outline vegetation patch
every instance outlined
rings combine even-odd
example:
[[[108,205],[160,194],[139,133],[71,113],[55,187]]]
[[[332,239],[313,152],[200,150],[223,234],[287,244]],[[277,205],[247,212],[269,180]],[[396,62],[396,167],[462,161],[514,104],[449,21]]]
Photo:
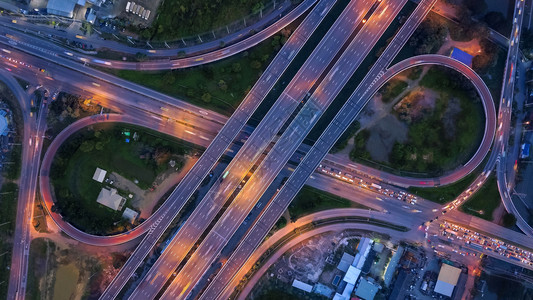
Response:
[[[473,172],[460,180],[454,183],[448,185],[436,187],[427,188],[415,187],[411,187],[407,190],[411,193],[426,199],[440,204],[444,204],[449,202],[457,198],[475,179],[479,173],[477,172]]]
[[[368,207],[351,201],[347,199],[325,192],[309,186],[304,186],[291,203],[288,208],[292,221],[296,221],[300,217],[316,212],[329,209],[338,208],[363,208],[367,209]]]
[[[491,221],[493,220],[493,213],[496,208],[501,204],[501,200],[499,192],[497,185],[497,179],[493,174],[478,191],[465,203],[460,207],[460,210],[466,213]]]
[[[394,130],[379,130],[380,123],[368,129],[371,133],[361,132],[356,136],[354,149],[350,155],[353,160],[363,159],[368,160],[369,156],[380,164],[391,168],[396,171],[437,176],[470,158],[477,148],[482,137],[483,131],[483,124],[482,109],[477,93],[471,84],[466,78],[455,71],[439,67],[431,67],[419,82],[419,87],[411,90],[397,103],[393,107],[393,115],[404,124],[408,126],[407,140],[403,141],[399,138],[392,140],[393,145],[387,157],[373,155],[370,151],[379,145],[374,141],[369,148],[369,141],[372,137],[373,131],[377,130],[383,143],[392,141],[385,134]],[[388,122],[396,128],[399,124]]]
[[[18,194],[18,184],[11,182],[7,182],[2,185],[0,192],[0,255],[0,269],[3,270],[0,274],[0,282],[4,282],[6,284],[0,284],[0,298],[7,299],[7,293],[9,278],[9,269],[11,265],[11,259],[13,246],[12,242],[16,221],[16,214]]]
[[[407,89],[408,85],[408,83],[402,80],[397,79],[393,79],[389,81],[377,92],[381,94],[382,98],[381,98],[384,103],[387,103],[391,101],[401,94],[401,93]]]
[[[136,184],[142,190],[152,188],[153,182],[159,174],[170,168],[180,169],[184,161],[184,155],[191,151],[190,146],[186,143],[165,135],[150,130],[127,125],[103,124],[87,128],[75,134],[60,147],[51,167],[50,178],[53,185],[56,201],[54,209],[61,213],[64,218],[78,228],[86,232],[96,234],[108,234],[129,229],[131,224],[122,219],[122,211],[115,211],[101,205],[96,202],[98,195],[103,187],[116,188],[111,181],[98,182],[92,179],[94,173],[97,167],[107,171],[107,177],[114,172]],[[130,192],[126,190],[118,190],[121,196],[127,197]],[[176,164],[171,166],[171,160]],[[127,202],[124,208],[131,204]]]
[[[160,40],[172,40],[196,34],[204,33],[240,20],[250,14],[258,14],[264,6],[263,0],[228,0],[220,1],[198,0],[164,0],[160,5],[157,11],[157,17],[149,28],[139,29],[133,27],[128,29],[135,31],[139,31],[140,36],[145,39]]]
[[[50,99],[51,101],[48,106],[49,110],[47,117],[48,128],[47,131],[48,134],[54,136],[69,125],[79,119],[99,113],[102,107],[95,103],[89,99],[84,99],[78,96],[62,92],[60,92],[55,100]]]
[[[192,68],[172,70],[161,72],[146,72],[126,70],[104,70],[122,78],[151,88],[200,106],[217,111],[226,115],[230,115],[243,99],[258,79],[263,71],[290,35],[290,30],[282,30],[281,33],[269,38],[252,49],[235,55],[228,59]]]

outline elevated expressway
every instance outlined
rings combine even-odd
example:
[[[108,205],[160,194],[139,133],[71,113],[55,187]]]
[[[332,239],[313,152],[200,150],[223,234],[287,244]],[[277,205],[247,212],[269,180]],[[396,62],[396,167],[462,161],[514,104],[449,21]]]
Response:
[[[220,131],[204,153],[167,200],[156,212],[154,216],[150,217],[154,223],[148,222],[149,232],[118,274],[104,292],[100,299],[114,299],[165,231],[191,196],[244,126],[255,110],[283,73],[297,53],[305,43],[311,34],[321,22],[328,11],[333,5],[334,1],[328,0],[323,0],[312,11],[285,44],[280,52],[269,66],[236,111]],[[144,232],[138,231],[139,236]],[[112,237],[107,240],[112,241]]]
[[[216,161],[215,158],[220,156],[238,133],[274,84],[281,75],[303,45],[306,39],[320,22],[323,17],[320,13],[325,13],[324,9],[329,9],[333,5],[334,1],[330,0],[324,0],[317,7],[314,14],[307,18],[308,23],[302,24],[292,37],[287,42],[274,60],[275,63],[271,64],[263,74],[251,91],[246,97],[232,117],[233,118],[223,120],[226,125],[221,129],[217,128],[219,132],[204,154],[206,158],[212,155],[214,156],[208,159]],[[164,204],[154,215],[132,231],[119,235],[105,237],[101,236],[87,235],[83,237],[79,236],[81,242],[93,245],[102,246],[119,244],[140,236],[147,231],[152,224],[168,209],[167,204]],[[41,173],[42,177],[47,177],[54,151],[49,151],[45,156]],[[57,137],[58,143],[54,143],[56,148],[60,146],[60,141],[66,139],[68,135],[72,134],[77,129],[71,128]],[[214,162],[206,167],[201,158],[196,165],[201,165],[205,172],[204,176],[195,176],[202,179],[206,176]],[[135,122],[140,124],[150,122],[157,122],[157,120],[136,120]],[[131,117],[125,116],[115,118],[125,120],[131,119]],[[183,192],[179,185],[176,191]],[[76,127],[81,128],[84,124],[78,124]],[[157,130],[161,130],[164,125],[160,125]],[[228,137],[222,139],[223,135]],[[88,123],[91,121],[84,121]]]
[[[376,23],[382,25],[374,27],[374,16],[381,16],[380,12],[384,10],[380,5],[357,34],[335,64],[325,76],[320,74],[335,54],[347,40],[351,32],[357,28],[370,7],[377,2],[371,1],[353,1],[329,31],[335,33],[335,37],[323,40],[315,50],[309,59],[319,59],[310,64],[310,70],[301,69],[303,77],[294,76],[297,91],[302,87],[312,87],[314,83],[318,84],[313,94],[306,100],[305,95],[311,93],[307,90],[301,91],[298,97],[291,90],[292,82],[278,100],[288,103],[279,108],[275,105],[263,119],[226,170],[229,175],[220,186],[214,186],[206,197],[215,196],[203,207],[201,203],[172,241],[133,294],[131,299],[152,299],[173,272],[178,274],[168,292],[184,273],[190,272],[193,265],[195,271],[199,269],[199,264],[191,262],[199,257],[206,259],[215,255],[224,244],[219,244],[218,238],[213,239],[213,231],[217,237],[225,236],[227,240],[233,234],[234,224],[221,225],[222,220],[239,224],[239,219],[244,218],[243,214],[247,210],[238,206],[247,205],[244,197],[254,199],[262,194],[265,188],[270,185],[270,178],[265,176],[277,176],[275,169],[267,169],[270,164],[266,163],[273,154],[277,159],[276,163],[283,167],[286,155],[291,156],[294,151],[289,148],[301,144],[285,137],[287,133],[297,132],[302,139],[320,114],[320,110],[313,111],[308,108],[320,105],[323,112],[365,56],[359,52],[355,55],[356,50],[360,50],[362,43],[368,52],[377,39],[366,46],[370,32],[383,30],[393,17],[387,16],[390,20]],[[218,212],[220,217],[198,248],[185,263],[181,272],[174,272],[182,260]],[[280,130],[285,132],[268,153],[264,160],[256,161]],[[282,129],[283,125],[300,102],[302,98],[304,104],[286,129]],[[346,77],[335,81],[330,80],[336,72]],[[227,208],[220,211],[225,201],[232,201]],[[398,10],[402,6],[393,5],[388,8]],[[163,297],[183,297],[165,293]],[[153,281],[160,282],[159,287],[153,287]],[[251,169],[254,164],[260,164],[255,171]],[[227,200],[229,196],[237,194],[234,199]],[[313,76],[325,78],[320,82]],[[311,82],[304,83],[310,75]],[[194,277],[183,275],[191,278],[191,282],[195,281]],[[223,233],[219,228],[228,228]],[[278,149],[281,144],[284,150]],[[190,221],[191,227],[186,226]],[[226,184],[229,179],[232,183]],[[192,276],[202,275],[196,273]],[[250,169],[251,175],[247,175]],[[253,191],[253,197],[249,191]]]
[[[498,188],[505,208],[508,212],[514,214],[517,220],[516,224],[526,235],[533,236],[533,228],[522,215],[513,202],[510,192],[513,182],[508,182],[507,173],[507,161],[510,157],[506,157],[511,128],[512,103],[514,100],[514,82],[516,74],[516,65],[519,58],[519,42],[524,14],[524,0],[516,0],[514,10],[514,19],[510,39],[515,41],[511,44],[508,50],[501,95],[499,110],[499,118],[498,143],[494,150],[500,154],[496,168]]]
[[[200,43],[188,45],[183,39],[177,39],[173,42],[169,41],[163,42],[167,45],[162,48],[154,47],[154,43],[147,41],[143,41],[142,45],[139,40],[134,46],[130,45],[134,41],[121,43],[112,39],[104,39],[98,34],[92,34],[87,36],[64,30],[50,27],[47,25],[35,24],[40,21],[58,18],[57,16],[43,15],[27,15],[19,16],[7,14],[0,16],[0,22],[1,26],[7,26],[25,32],[23,33],[31,32],[36,36],[40,36],[47,40],[55,40],[62,39],[82,42],[93,46],[93,49],[108,49],[125,54],[132,54],[143,53],[150,58],[162,58],[175,57],[180,50],[190,56],[196,54],[209,52],[221,48],[221,43],[227,46],[247,38],[254,34],[259,33],[296,7],[289,0],[277,2],[273,10],[268,13],[262,13],[263,17],[259,21],[252,23],[248,22],[249,26],[215,40],[205,41],[197,39]],[[317,2],[315,0],[307,1],[311,5]],[[73,20],[65,18],[69,22]],[[125,6],[125,2],[120,4]],[[16,23],[12,23],[14,19]]]
[[[88,63],[97,66],[116,69],[122,69],[148,71],[175,69],[193,67],[220,60],[231,56],[246,50],[256,45],[275,34],[301,16],[315,4],[318,0],[305,0],[291,11],[276,22],[257,33],[243,40],[223,48],[214,50],[201,54],[185,58],[173,59],[160,59],[151,61],[139,62],[129,62],[117,60],[111,60],[97,59],[87,55],[77,54],[71,56],[65,53],[70,51],[51,42],[40,39],[25,33],[11,24],[11,26],[0,26],[0,32],[6,39],[6,34],[13,36],[8,40],[24,45],[29,46],[42,54],[52,55],[56,63],[61,58],[70,61],[78,66]],[[34,43],[37,39],[38,43]]]
[[[209,138],[207,139],[200,134],[195,135],[183,134],[188,128],[177,124],[169,126],[162,120],[157,121],[148,119],[149,113],[138,115],[117,115],[95,116],[83,119],[71,125],[58,135],[50,145],[43,159],[40,180],[40,188],[41,194],[49,211],[54,202],[50,193],[48,173],[55,153],[62,143],[72,134],[83,128],[96,123],[107,122],[123,122],[142,126],[163,132],[189,141],[193,143],[207,147],[212,136],[206,134]],[[407,59],[388,69],[381,78],[382,85],[399,73],[416,65],[427,65],[436,64],[452,68],[462,73],[472,82],[480,94],[486,115],[485,134],[481,144],[475,155],[462,167],[455,170],[459,175],[447,174],[448,178],[460,178],[474,170],[487,154],[492,139],[490,133],[495,131],[495,114],[491,95],[483,82],[477,74],[460,62],[449,57],[437,55],[424,55]],[[139,230],[139,233],[128,232],[120,235],[120,239],[115,236],[104,237],[91,235],[78,230],[66,222],[57,213],[51,213],[52,218],[63,231],[76,240],[86,243],[102,246],[123,243],[142,235],[151,226],[143,227],[137,227],[132,231]],[[384,179],[398,176],[370,168],[365,170],[371,176]],[[407,180],[416,186],[416,181],[421,179],[400,177],[392,183],[407,183]],[[335,156],[328,155],[325,160],[336,162]],[[155,220],[150,218],[143,223],[152,222]],[[104,241],[110,238],[116,241],[113,242]]]
[[[202,299],[217,299],[231,280],[235,279],[235,275],[262,240],[288,206],[290,202],[305,183],[307,179],[317,167],[321,161],[344,131],[352,122],[370,98],[384,83],[383,79],[386,68],[402,47],[412,33],[430,10],[435,1],[422,1],[399,31],[358,87],[304,158],[290,177],[264,210],[258,220],[248,232],[239,245],[200,297]]]

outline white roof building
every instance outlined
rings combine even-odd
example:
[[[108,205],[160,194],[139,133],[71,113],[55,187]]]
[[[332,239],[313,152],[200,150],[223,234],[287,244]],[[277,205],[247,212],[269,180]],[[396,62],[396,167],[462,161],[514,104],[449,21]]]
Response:
[[[118,194],[116,189],[112,188],[110,189],[102,188],[102,189],[98,196],[97,201],[97,202],[114,210],[121,210],[126,201],[123,197]]]
[[[85,5],[85,1],[83,0],[77,1],[79,0],[49,0],[47,4],[47,10],[48,14],[52,14],[66,17],[71,18],[73,17],[74,7],[75,9],[76,4],[83,6]]]
[[[92,178],[94,180],[98,182],[102,183],[105,178],[107,171],[99,168],[96,168],[95,172]]]
[[[122,218],[127,219],[132,223],[134,223],[139,213],[129,208],[126,208],[122,216]]]
[[[434,289],[435,292],[446,296],[451,297],[451,296],[456,285],[461,272],[461,269],[443,263]]]
[[[310,285],[298,280],[294,279],[292,286],[299,289],[307,292],[311,292],[313,287],[313,286]]]

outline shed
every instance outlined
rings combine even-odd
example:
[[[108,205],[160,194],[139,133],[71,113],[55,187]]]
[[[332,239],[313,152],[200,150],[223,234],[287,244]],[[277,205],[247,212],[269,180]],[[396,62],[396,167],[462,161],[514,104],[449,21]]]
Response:
[[[132,223],[134,223],[137,218],[138,214],[139,213],[129,208],[126,208],[122,216],[122,218],[129,220]]]
[[[296,288],[307,292],[311,292],[313,287],[313,286],[310,285],[296,279],[293,280],[292,286]]]
[[[105,178],[107,171],[99,168],[96,168],[95,172],[92,178],[94,180],[98,182],[102,183]]]
[[[450,56],[455,59],[461,62],[470,67],[472,67],[472,64],[473,56],[468,53],[457,48],[453,48],[453,49]]]

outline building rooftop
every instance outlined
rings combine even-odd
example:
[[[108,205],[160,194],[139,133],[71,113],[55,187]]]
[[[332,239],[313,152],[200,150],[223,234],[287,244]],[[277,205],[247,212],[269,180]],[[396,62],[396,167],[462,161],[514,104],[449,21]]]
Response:
[[[455,286],[456,285],[461,272],[461,269],[451,266],[447,264],[443,263],[440,270],[436,285],[434,290],[438,293],[446,296],[451,297]]]
[[[98,182],[102,183],[105,178],[107,171],[99,168],[96,168],[95,172],[92,178],[94,180]]]
[[[470,67],[472,67],[472,64],[473,56],[468,53],[457,48],[454,48],[452,51],[450,56],[455,59],[461,62]]]
[[[345,252],[344,252],[340,261],[337,267],[337,269],[341,270],[342,272],[346,272],[354,260],[354,256],[351,255]]]
[[[298,280],[294,279],[292,286],[296,288],[307,292],[311,292],[313,287],[313,286],[310,285]]]
[[[392,257],[391,260],[388,265],[384,275],[384,282],[387,287],[390,285],[392,279],[398,265],[398,263],[400,259],[403,254],[404,248],[400,245],[397,250]]]
[[[349,284],[355,284],[361,272],[361,270],[356,268],[353,266],[349,266],[349,267],[343,279],[345,281]]]
[[[113,188],[109,189],[103,188],[102,189],[98,196],[97,201],[97,202],[114,210],[121,210],[125,202],[125,199],[117,193],[117,190]]]
[[[362,278],[359,283],[358,287],[355,292],[355,295],[360,298],[366,300],[373,300],[378,291],[380,287],[380,286],[375,284],[372,279],[371,281],[366,279],[367,278]]]
[[[134,223],[139,213],[129,208],[126,208],[122,216],[122,218],[127,219],[132,223]]]
[[[47,10],[48,14],[52,14],[66,17],[71,18],[73,17],[73,13],[75,6],[76,5],[78,1],[76,0],[49,0],[47,6]]]
[[[7,135],[8,131],[8,121],[6,117],[6,112],[2,110],[0,110],[0,135],[4,135],[3,136]]]

